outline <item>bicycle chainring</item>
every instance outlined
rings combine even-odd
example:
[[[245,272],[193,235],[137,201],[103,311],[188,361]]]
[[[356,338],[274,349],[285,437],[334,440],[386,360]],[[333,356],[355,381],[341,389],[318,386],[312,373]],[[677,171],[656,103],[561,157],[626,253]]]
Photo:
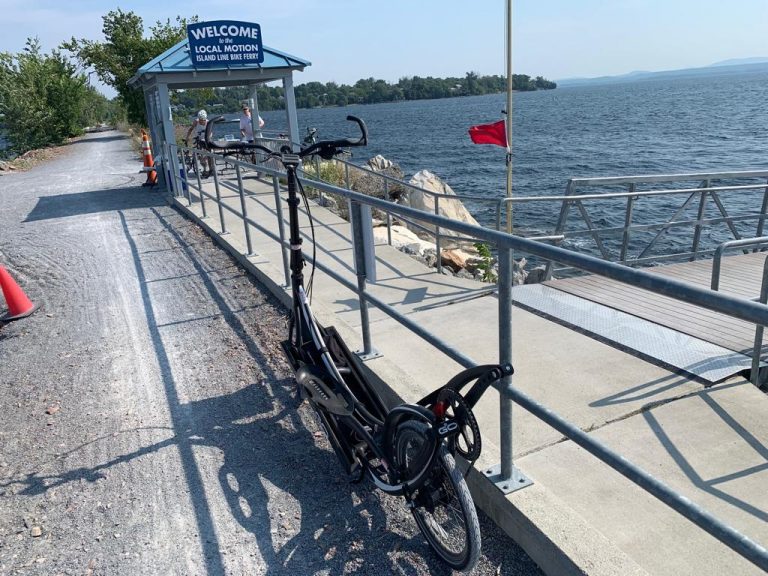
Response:
[[[457,420],[460,426],[458,432],[451,438],[451,447],[458,454],[471,463],[478,459],[481,452],[481,435],[478,423],[471,409],[462,396],[453,390],[444,388],[437,397],[437,403],[445,403],[444,417]]]

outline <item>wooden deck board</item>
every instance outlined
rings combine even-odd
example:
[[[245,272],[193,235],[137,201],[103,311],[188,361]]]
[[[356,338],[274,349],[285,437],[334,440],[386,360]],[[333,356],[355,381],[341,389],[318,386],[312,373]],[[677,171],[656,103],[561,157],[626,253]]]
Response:
[[[621,311],[737,352],[750,353],[754,343],[755,325],[718,313],[612,280],[592,275],[545,282],[548,286]],[[766,253],[750,253],[724,256],[721,267],[720,292],[744,298],[755,299],[759,296]],[[712,260],[694,261],[650,268],[646,271],[692,284],[709,288],[711,280]],[[768,340],[768,333],[763,340],[764,351]]]

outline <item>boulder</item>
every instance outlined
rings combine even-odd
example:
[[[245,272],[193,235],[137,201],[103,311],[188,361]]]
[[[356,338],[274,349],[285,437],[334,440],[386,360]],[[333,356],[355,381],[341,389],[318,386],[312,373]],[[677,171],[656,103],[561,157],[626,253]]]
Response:
[[[370,168],[374,171],[379,172],[390,169],[394,166],[394,163],[381,155],[378,155],[373,158],[369,159],[367,163]]]
[[[402,226],[392,226],[391,230],[392,242],[393,247],[409,254],[423,257],[427,257],[430,253],[434,256],[435,250],[435,245],[416,236],[413,232]],[[387,230],[386,226],[373,228],[374,244],[386,244],[388,240]]]
[[[396,164],[380,155],[368,160],[368,166],[373,173],[357,169],[350,169],[350,185],[352,189],[363,194],[390,201],[397,201],[404,193],[403,185],[389,180],[385,188],[385,179],[379,176],[379,174],[401,182],[405,176],[402,169]],[[381,218],[386,217],[378,210],[374,209],[374,216]]]
[[[546,267],[542,265],[534,268],[528,272],[527,276],[525,279],[525,284],[531,284],[540,283],[545,281],[545,277]]]
[[[408,188],[407,193],[400,199],[400,203],[435,215],[436,196],[430,192],[442,195],[455,196],[455,192],[436,175],[426,170],[421,170],[410,179],[409,184],[419,189]],[[464,206],[460,199],[440,197],[437,201],[439,215],[455,220],[472,224],[479,225]],[[441,230],[441,235],[448,236],[460,236],[456,232],[448,230]],[[419,221],[421,226],[434,230],[434,226]],[[417,226],[409,225],[412,230],[422,232]],[[465,250],[468,246],[462,246]]]
[[[442,250],[441,259],[442,266],[449,266],[455,273],[466,268],[467,268],[468,262],[472,259],[474,255],[460,249]]]

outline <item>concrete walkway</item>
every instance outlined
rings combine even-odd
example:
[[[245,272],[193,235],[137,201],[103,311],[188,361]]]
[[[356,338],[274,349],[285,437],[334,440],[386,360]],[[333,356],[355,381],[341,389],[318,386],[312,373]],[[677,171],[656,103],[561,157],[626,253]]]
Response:
[[[709,388],[516,307],[513,313],[514,385],[763,546],[768,545],[768,418],[768,398],[748,382],[738,377]],[[479,473],[470,477],[477,503],[513,537],[548,574],[763,574],[761,570],[519,407],[514,407],[514,462],[535,484],[505,497]],[[498,302],[482,283],[438,274],[386,244],[376,246],[378,281],[369,291],[478,362],[496,362]],[[382,356],[365,364],[402,398],[412,402],[446,381],[462,368],[373,306],[370,311],[373,343]],[[202,225],[287,304],[281,248],[271,237],[250,227],[253,255],[248,257],[242,219],[228,211],[223,211],[227,233],[222,235],[219,210],[209,201]],[[358,297],[317,270],[313,286],[313,308],[322,323],[336,325],[352,349],[361,347]],[[355,282],[349,223],[323,208],[312,204],[318,261]],[[277,236],[278,222],[273,185],[245,173],[246,207],[249,217]],[[484,446],[479,468],[499,463],[498,393],[489,392],[476,410],[482,427]],[[202,204],[179,198],[175,203],[191,216],[202,218]],[[220,185],[223,203],[240,212],[240,195]],[[304,219],[305,252],[313,253],[308,222]],[[209,194],[216,195],[212,178],[203,185]]]

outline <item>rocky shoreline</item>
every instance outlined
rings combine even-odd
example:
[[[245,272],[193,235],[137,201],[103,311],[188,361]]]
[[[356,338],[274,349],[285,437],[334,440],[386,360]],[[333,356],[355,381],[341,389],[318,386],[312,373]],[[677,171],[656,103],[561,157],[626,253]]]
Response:
[[[429,192],[441,195],[437,203],[437,213],[442,216],[475,225],[479,225],[459,198],[448,198],[444,196],[457,196],[451,187],[434,174],[426,170],[419,171],[407,181],[408,186],[404,185],[405,176],[400,166],[379,155],[367,161],[367,167],[373,172],[389,179],[386,187],[382,186],[383,179],[363,170],[350,175],[350,187],[358,192],[417,209],[435,215],[435,196]],[[496,283],[498,278],[498,262],[489,248],[481,244],[460,239],[454,231],[441,229],[441,251],[440,260],[442,273],[489,283]],[[431,268],[436,268],[438,259],[433,226],[425,222],[404,220],[393,216],[388,232],[385,212],[373,209],[374,241],[378,244],[391,242],[392,246],[416,259]],[[513,285],[536,283],[543,279],[543,266],[528,270],[526,258],[515,260],[513,267]],[[346,202],[324,193],[319,201],[322,205],[346,218]],[[321,175],[332,171],[321,169]],[[344,182],[333,182],[340,185]]]

